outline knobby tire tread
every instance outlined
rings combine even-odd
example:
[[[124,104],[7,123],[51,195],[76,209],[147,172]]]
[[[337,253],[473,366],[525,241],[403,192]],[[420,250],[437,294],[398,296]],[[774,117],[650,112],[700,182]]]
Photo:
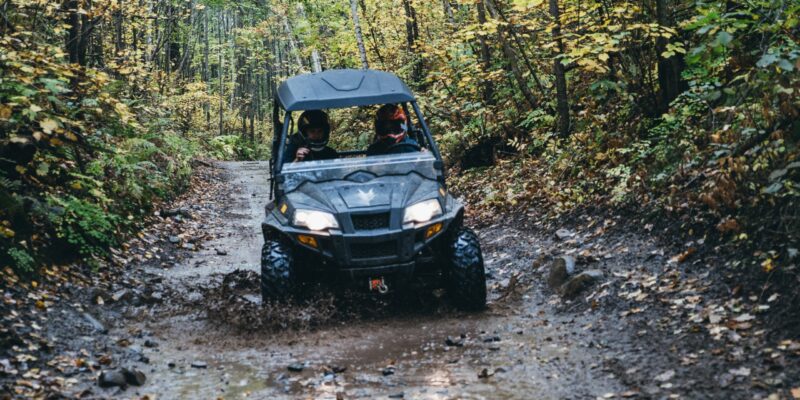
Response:
[[[293,259],[290,247],[279,241],[266,241],[262,248],[261,267],[261,282],[260,282],[262,298],[262,302],[287,300],[293,295],[295,275],[293,269]]]
[[[462,228],[451,238],[450,251],[450,263],[448,284],[448,292],[457,306],[465,310],[476,311],[484,308],[486,301],[486,285],[484,263],[477,235],[471,229]]]

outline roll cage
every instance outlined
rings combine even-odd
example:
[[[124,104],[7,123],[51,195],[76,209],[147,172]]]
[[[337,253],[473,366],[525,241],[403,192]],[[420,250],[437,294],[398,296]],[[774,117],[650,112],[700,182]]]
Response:
[[[293,127],[292,112],[298,111],[330,109],[377,105],[392,103],[401,105],[407,115],[415,117],[409,120],[409,131],[414,139],[433,154],[436,160],[435,167],[441,171],[442,184],[444,184],[444,170],[441,155],[415,98],[408,87],[394,74],[380,71],[343,69],[341,70],[329,70],[319,73],[299,75],[288,79],[279,86],[273,107],[273,124],[274,128],[270,164],[270,195],[282,196],[282,180],[281,172],[285,160],[285,150],[288,137]],[[366,154],[366,150],[341,151],[339,154],[346,157]]]

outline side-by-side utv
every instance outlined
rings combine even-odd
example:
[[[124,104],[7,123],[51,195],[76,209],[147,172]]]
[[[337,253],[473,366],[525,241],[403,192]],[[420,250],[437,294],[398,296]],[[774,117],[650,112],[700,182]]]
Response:
[[[278,87],[273,116],[275,128],[270,168],[273,199],[266,207],[266,217],[262,224],[264,240],[261,262],[261,290],[264,301],[278,301],[295,295],[305,281],[324,279],[359,286],[382,293],[404,287],[403,283],[416,279],[437,280],[458,307],[473,310],[485,307],[486,288],[483,258],[476,234],[463,226],[464,206],[448,192],[442,158],[412,92],[398,77],[390,73],[370,70],[329,70],[320,73],[299,75],[287,80]],[[409,117],[408,132],[418,144],[412,151],[394,154],[367,156],[365,150],[339,150],[337,159],[315,161],[293,162],[293,155],[287,153],[288,139],[294,128],[293,113],[309,110],[324,110],[385,104],[399,104]]]

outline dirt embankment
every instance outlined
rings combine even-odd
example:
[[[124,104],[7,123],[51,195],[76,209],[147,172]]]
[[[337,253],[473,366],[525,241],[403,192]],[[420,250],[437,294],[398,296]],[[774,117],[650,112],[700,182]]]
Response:
[[[263,307],[257,283],[261,239],[259,225],[268,194],[266,163],[222,163],[198,175],[192,191],[174,203],[154,224],[115,257],[123,267],[104,270],[84,286],[71,284],[52,289],[48,304],[13,297],[20,292],[6,291],[6,310],[33,307],[27,328],[15,327],[17,342],[5,340],[0,362],[3,391],[13,396],[58,392],[81,397],[221,398],[353,398],[474,399],[653,398],[789,398],[800,393],[800,343],[762,326],[776,297],[727,292],[715,277],[721,262],[710,252],[697,252],[703,243],[670,245],[653,230],[623,219],[582,216],[558,226],[534,219],[477,221],[487,267],[490,301],[487,311],[471,314],[458,312],[445,301],[440,290],[421,290],[382,298],[356,293],[336,294],[322,284],[302,305]],[[143,373],[147,380],[102,388],[97,385],[100,372],[106,380],[122,368]],[[49,344],[27,352],[39,361],[18,357],[35,332]]]

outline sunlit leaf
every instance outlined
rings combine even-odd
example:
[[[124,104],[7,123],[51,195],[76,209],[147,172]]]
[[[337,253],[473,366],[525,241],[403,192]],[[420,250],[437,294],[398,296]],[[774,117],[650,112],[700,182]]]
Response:
[[[49,118],[39,121],[39,125],[45,133],[49,134],[59,127],[59,123],[53,119]]]

